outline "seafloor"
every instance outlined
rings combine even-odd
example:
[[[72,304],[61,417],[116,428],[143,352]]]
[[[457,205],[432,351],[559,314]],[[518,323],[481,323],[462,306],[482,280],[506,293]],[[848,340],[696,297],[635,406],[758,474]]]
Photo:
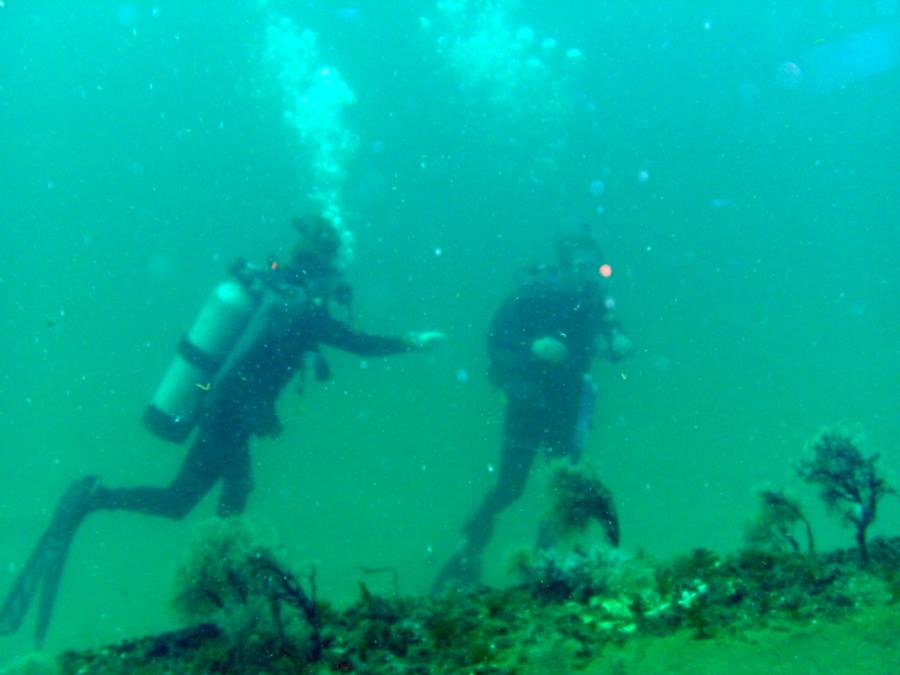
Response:
[[[63,674],[164,673],[573,673],[818,673],[899,673],[900,661],[900,537],[871,541],[869,563],[862,565],[855,550],[816,554],[748,549],[723,557],[702,549],[664,563],[607,549],[526,556],[517,562],[522,583],[512,588],[451,591],[433,597],[378,597],[361,585],[358,601],[341,612],[311,599],[310,579],[287,573],[258,586],[237,567],[204,579],[205,587],[183,589],[180,598],[209,620],[176,632],[132,640],[95,650],[66,652],[56,659],[51,668]],[[256,549],[251,567],[256,570],[267,551]]]

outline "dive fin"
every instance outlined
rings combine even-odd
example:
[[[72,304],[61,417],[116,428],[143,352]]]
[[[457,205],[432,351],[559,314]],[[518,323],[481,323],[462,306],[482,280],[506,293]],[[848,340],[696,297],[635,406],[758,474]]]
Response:
[[[19,629],[39,588],[41,592],[35,636],[38,647],[42,644],[48,630],[63,569],[70,545],[78,526],[92,508],[91,498],[98,484],[98,479],[92,476],[77,481],[70,486],[58,504],[49,527],[38,542],[27,562],[17,577],[0,611],[0,635],[12,634]]]

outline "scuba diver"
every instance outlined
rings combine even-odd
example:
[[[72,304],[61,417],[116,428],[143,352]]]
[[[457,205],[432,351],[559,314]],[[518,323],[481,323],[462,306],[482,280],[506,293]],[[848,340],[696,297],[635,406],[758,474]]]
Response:
[[[338,259],[342,243],[337,228],[321,217],[294,222],[301,237],[290,259],[283,266],[274,261],[260,269],[240,260],[230,269],[233,278],[216,288],[178,348],[178,352],[145,413],[144,422],[151,431],[166,439],[181,443],[195,427],[199,430],[178,473],[167,487],[109,488],[92,475],[74,482],[60,500],[50,524],[17,577],[0,611],[0,635],[17,632],[36,593],[40,591],[35,638],[39,647],[46,635],[69,546],[82,520],[97,510],[123,510],[175,519],[185,517],[219,480],[222,484],[216,512],[223,517],[242,513],[252,488],[250,437],[276,437],[282,429],[275,410],[276,400],[289,381],[311,366],[317,379],[326,380],[330,375],[319,345],[326,345],[364,356],[381,356],[430,349],[444,339],[439,332],[413,332],[401,337],[379,337],[355,330],[331,314],[336,305],[350,306],[351,288],[342,281]]]
[[[528,270],[522,283],[502,305],[493,319],[488,335],[489,379],[505,393],[506,408],[500,461],[496,481],[475,512],[463,526],[463,546],[443,565],[434,585],[434,591],[477,584],[481,574],[482,554],[491,538],[496,516],[522,495],[536,453],[542,447],[550,458],[566,458],[573,463],[579,461],[590,425],[597,389],[589,373],[592,359],[600,353],[613,363],[632,351],[632,342],[623,332],[614,315],[615,303],[605,290],[605,281],[613,269],[603,261],[597,241],[587,232],[565,236],[556,243],[557,266],[541,265]],[[618,523],[610,496],[609,521],[602,523],[613,546],[618,544]],[[536,541],[539,549],[552,545],[552,530],[542,524]]]

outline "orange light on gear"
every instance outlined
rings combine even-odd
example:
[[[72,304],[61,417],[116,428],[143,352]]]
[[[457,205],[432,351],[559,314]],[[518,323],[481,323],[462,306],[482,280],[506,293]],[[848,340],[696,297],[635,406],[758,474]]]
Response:
[[[608,278],[612,276],[613,271],[611,265],[605,263],[599,266],[598,271],[599,275],[604,278]]]
[[[272,271],[277,270],[279,266],[277,261],[272,261],[270,264],[270,268]]]

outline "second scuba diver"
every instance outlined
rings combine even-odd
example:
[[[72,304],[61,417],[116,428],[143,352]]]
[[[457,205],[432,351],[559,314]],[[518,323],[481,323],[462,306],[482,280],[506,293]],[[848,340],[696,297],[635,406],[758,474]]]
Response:
[[[534,267],[497,312],[490,327],[487,343],[490,366],[490,381],[503,390],[507,404],[497,480],[463,528],[463,544],[440,570],[433,590],[473,585],[480,581],[483,552],[491,538],[496,517],[523,493],[532,464],[540,449],[555,458],[566,458],[575,464],[581,457],[593,411],[596,387],[589,373],[594,356],[604,355],[611,363],[625,357],[633,350],[615,315],[615,304],[606,289],[605,278],[611,274],[611,267],[603,263],[599,244],[587,231],[562,237],[556,244],[557,264]],[[603,524],[612,545],[618,545],[618,523],[612,502],[607,505],[609,516]],[[552,545],[552,534],[543,526],[538,534],[538,549]]]

